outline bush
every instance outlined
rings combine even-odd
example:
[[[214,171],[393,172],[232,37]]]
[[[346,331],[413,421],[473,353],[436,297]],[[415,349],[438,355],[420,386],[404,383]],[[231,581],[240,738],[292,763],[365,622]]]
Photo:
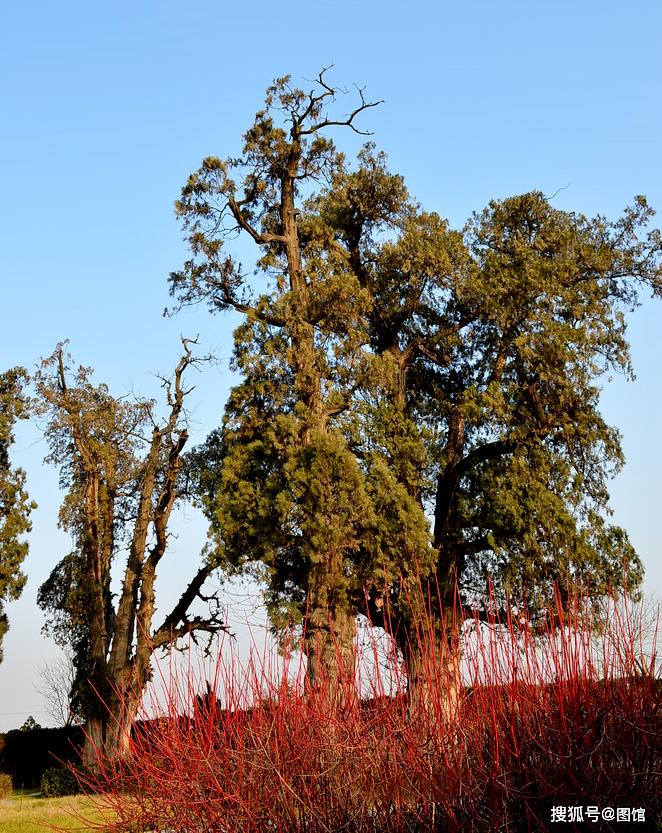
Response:
[[[491,833],[496,830],[523,833],[589,828],[596,831],[654,829],[662,810],[662,690],[653,658],[643,664],[641,634],[627,610],[614,604],[607,627],[596,638],[578,604],[574,612],[563,611],[564,628],[539,635],[517,623],[466,623],[464,646],[464,687],[452,704],[449,699],[447,646],[425,642],[432,628],[420,628],[421,675],[418,690],[406,691],[401,664],[394,666],[391,695],[376,671],[371,701],[359,701],[351,674],[341,680],[342,696],[324,683],[309,691],[300,686],[305,666],[284,667],[278,679],[267,663],[249,666],[240,685],[235,670],[218,663],[214,684],[203,697],[192,677],[168,680],[164,718],[143,722],[132,737],[132,754],[120,765],[108,760],[88,783],[103,792],[101,798],[111,830],[150,829],[228,833],[318,833],[343,830],[349,833]],[[645,808],[646,824],[587,819],[586,808]],[[568,826],[552,821],[551,807],[583,807],[584,823]],[[247,708],[246,689],[256,705]]]
[[[71,770],[65,767],[53,767],[46,770],[41,777],[41,792],[44,797],[59,797],[73,795],[79,792],[79,788],[77,780],[75,776]]]
[[[18,788],[39,788],[42,774],[49,768],[59,763],[65,764],[79,760],[79,752],[84,740],[82,726],[57,728],[21,729],[11,730],[0,737],[0,771],[8,773],[12,776],[14,785]]]
[[[8,773],[0,773],[0,799],[3,799],[11,797],[13,789],[12,778]]]

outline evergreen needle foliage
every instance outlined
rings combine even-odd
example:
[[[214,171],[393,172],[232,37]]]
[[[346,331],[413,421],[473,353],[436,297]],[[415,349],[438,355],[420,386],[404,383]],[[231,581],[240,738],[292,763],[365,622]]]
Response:
[[[273,626],[304,625],[310,674],[337,661],[328,636],[333,631],[348,659],[358,612],[381,625],[386,598],[401,648],[406,649],[410,615],[404,602],[414,574],[439,587],[442,608],[453,610],[456,582],[466,604],[484,601],[490,581],[497,587],[491,603],[502,607],[511,597],[531,616],[544,614],[553,585],[564,595],[573,582],[582,581],[597,597],[612,587],[634,592],[642,579],[642,566],[625,532],[609,523],[608,481],[623,463],[619,432],[604,422],[599,410],[600,384],[606,373],[631,373],[625,315],[636,307],[641,291],[662,292],[660,234],[647,229],[653,212],[641,196],[616,221],[559,210],[539,191],[492,202],[458,231],[410,197],[401,176],[389,172],[385,156],[369,141],[351,164],[330,138],[342,129],[358,132],[371,103],[360,92],[349,108],[323,70],[309,92],[295,88],[287,77],[275,80],[246,134],[239,158],[208,157],[188,179],[177,204],[192,256],[170,280],[177,306],[205,302],[214,313],[233,309],[244,317],[235,334],[234,367],[243,377],[230,396],[222,424],[197,452],[198,494],[212,525],[218,563],[228,572],[252,572],[262,577]],[[228,241],[240,234],[257,247],[253,275],[228,253]],[[439,617],[440,632],[453,627]]]
[[[19,599],[27,577],[21,572],[21,566],[28,553],[28,544],[23,537],[32,529],[29,517],[36,504],[29,499],[25,486],[26,476],[24,471],[11,465],[9,450],[14,441],[13,431],[16,421],[27,417],[27,400],[24,394],[24,387],[28,377],[24,368],[15,368],[0,374],[0,663],[2,659],[2,640],[8,629],[9,625],[4,606],[6,602]]]

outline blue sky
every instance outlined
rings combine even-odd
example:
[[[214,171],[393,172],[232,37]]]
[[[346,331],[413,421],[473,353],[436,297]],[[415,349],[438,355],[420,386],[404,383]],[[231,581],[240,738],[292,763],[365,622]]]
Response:
[[[662,211],[660,83],[662,8],[658,2],[541,2],[345,2],[325,6],[307,3],[135,2],[22,2],[0,10],[0,99],[4,126],[0,134],[3,194],[0,204],[0,366],[33,365],[67,337],[76,360],[94,367],[116,392],[158,393],[155,373],[169,371],[177,356],[179,334],[200,335],[201,347],[228,358],[233,320],[199,311],[164,320],[168,272],[179,267],[186,253],[172,206],[182,184],[204,155],[234,155],[271,78],[290,72],[301,83],[332,62],[335,83],[366,86],[366,95],[386,102],[365,116],[365,123],[418,200],[459,226],[491,199],[533,189],[556,195],[556,207],[614,217],[640,192]],[[662,402],[659,367],[662,304],[646,301],[632,319],[630,333],[638,381],[608,383],[602,401],[607,420],[621,428],[628,465],[613,487],[615,520],[626,527],[647,564],[647,591],[662,590],[658,522],[662,454],[657,431]],[[44,721],[42,700],[33,688],[38,665],[55,650],[40,634],[41,616],[35,605],[36,590],[68,545],[55,526],[58,503],[57,474],[41,465],[45,449],[35,426],[22,426],[13,459],[28,470],[30,491],[38,502],[24,599],[9,608],[11,626],[0,671],[0,731],[21,724],[29,712]],[[200,375],[192,398],[197,441],[218,421],[230,382],[226,361]],[[176,564],[163,582],[165,595],[176,593],[177,580],[204,542],[204,524],[190,512],[180,524]],[[340,134],[337,141],[352,151],[358,143]]]

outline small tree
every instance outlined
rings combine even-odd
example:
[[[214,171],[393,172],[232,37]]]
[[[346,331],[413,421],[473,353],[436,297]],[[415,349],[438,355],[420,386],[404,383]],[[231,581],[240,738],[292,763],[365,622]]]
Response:
[[[93,386],[90,369],[81,367],[73,374],[61,344],[36,375],[37,413],[46,419],[45,431],[51,450],[48,461],[61,467],[61,485],[67,490],[60,514],[60,525],[73,537],[73,550],[60,561],[39,591],[38,603],[48,616],[45,628],[63,647],[70,646],[74,654],[75,675],[72,709],[85,717],[87,762],[92,764],[99,749],[111,757],[123,754],[127,747],[132,723],[151,674],[151,656],[155,649],[172,646],[179,637],[203,631],[213,635],[225,626],[213,610],[207,617],[189,616],[189,607],[200,595],[212,567],[205,562],[185,587],[177,604],[158,626],[153,625],[156,601],[155,583],[158,566],[168,549],[168,525],[173,508],[182,495],[180,476],[182,452],[188,437],[185,418],[183,376],[194,361],[188,340],[183,341],[184,353],[171,380],[164,380],[168,410],[165,420],[157,419],[154,402],[143,400],[131,402],[112,396],[105,385]],[[117,601],[111,592],[111,571],[122,551],[126,557]]]
[[[76,670],[73,651],[68,645],[63,656],[51,662],[44,662],[39,670],[39,684],[35,686],[37,692],[41,694],[49,717],[55,721],[58,726],[69,726],[75,723],[81,716],[76,714],[72,709],[72,692],[75,688],[76,678]]]
[[[23,392],[28,373],[22,368],[15,368],[0,375],[0,663],[3,657],[2,640],[9,627],[4,605],[9,601],[19,599],[27,577],[21,572],[21,566],[28,553],[28,544],[23,537],[31,528],[29,517],[36,504],[30,501],[25,487],[26,475],[22,469],[12,467],[8,451],[14,441],[13,431],[16,420],[27,418],[27,401]]]
[[[19,727],[19,731],[32,731],[37,730],[42,728],[40,724],[38,724],[32,715],[29,715],[25,722]]]

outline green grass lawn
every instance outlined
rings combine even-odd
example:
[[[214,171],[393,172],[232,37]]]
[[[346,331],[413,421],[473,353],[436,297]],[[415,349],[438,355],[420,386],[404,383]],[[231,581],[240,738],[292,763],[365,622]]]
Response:
[[[100,818],[91,798],[83,796],[76,796],[60,798],[29,797],[25,791],[16,791],[12,798],[0,800],[0,830],[4,833],[39,833],[56,828],[86,833],[92,829],[82,821],[80,816],[94,820]]]

